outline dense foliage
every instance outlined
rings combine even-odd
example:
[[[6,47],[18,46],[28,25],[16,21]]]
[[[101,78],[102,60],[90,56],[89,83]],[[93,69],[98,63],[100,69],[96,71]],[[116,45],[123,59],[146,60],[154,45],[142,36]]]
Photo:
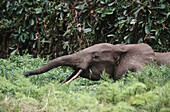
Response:
[[[170,51],[170,35],[170,31],[169,30],[170,26],[169,22],[170,8],[170,3],[166,0],[132,0],[134,1],[126,0],[68,0],[55,1],[51,0],[2,0],[0,3],[0,47],[0,57],[6,58],[8,53],[20,51],[18,52],[21,54],[28,52],[35,55],[33,56],[51,55],[54,57],[65,54],[73,52],[96,43],[105,42],[114,43],[112,44],[121,43],[137,43],[144,42],[148,43],[153,47],[155,51]]]
[[[24,111],[57,112],[55,111],[64,112],[115,112],[166,112],[170,111],[170,74],[170,68],[165,66],[161,66],[151,65],[136,73],[129,72],[127,77],[115,82],[111,79],[109,79],[107,74],[103,72],[103,77],[105,79],[97,82],[87,80],[82,78],[77,78],[72,82],[68,84],[63,85],[59,85],[59,82],[65,79],[73,71],[69,68],[65,68],[59,67],[41,75],[33,76],[26,78],[22,76],[24,72],[38,68],[47,62],[42,59],[38,58],[34,59],[30,56],[26,55],[22,56],[16,56],[12,55],[8,60],[0,59],[0,112],[12,112]]]

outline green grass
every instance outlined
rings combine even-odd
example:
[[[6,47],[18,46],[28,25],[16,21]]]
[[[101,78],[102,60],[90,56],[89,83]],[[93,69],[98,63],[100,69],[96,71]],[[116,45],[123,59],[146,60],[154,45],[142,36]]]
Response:
[[[43,74],[29,77],[25,78],[22,74],[28,71],[36,69],[48,62],[43,59],[38,58],[34,60],[30,55],[20,56],[16,56],[12,55],[10,59],[0,59],[0,112],[16,112],[21,111],[32,112],[36,111],[45,112],[43,111],[52,112],[91,112],[161,112],[170,112],[170,67],[162,66],[151,65],[146,67],[142,70],[137,73],[129,72],[128,77],[124,77],[120,80],[115,82],[111,79],[109,79],[107,74],[104,71],[102,75],[105,80],[97,81],[99,82],[92,81],[82,78],[78,78],[70,83],[63,85],[59,85],[59,83],[68,77],[73,71],[71,68],[63,67],[59,67]]]

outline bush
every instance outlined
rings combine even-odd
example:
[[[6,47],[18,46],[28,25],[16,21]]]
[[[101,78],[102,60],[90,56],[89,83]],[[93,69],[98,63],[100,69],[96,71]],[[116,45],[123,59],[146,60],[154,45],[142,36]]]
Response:
[[[130,111],[134,112],[153,111],[160,112],[170,111],[170,87],[170,76],[169,78],[170,69],[169,67],[152,65],[146,67],[142,70],[137,73],[131,72],[128,73],[126,78],[124,77],[120,80],[115,82],[111,79],[108,78],[108,74],[103,72],[102,76],[104,80],[101,80],[96,82],[81,78],[78,78],[70,83],[69,84],[59,85],[59,82],[62,81],[71,74],[72,70],[69,68],[63,67],[65,68],[59,67],[43,74],[39,75],[32,76],[27,78],[23,77],[22,73],[38,68],[43,65],[46,61],[40,58],[32,59],[30,55],[18,56],[12,55],[8,60],[0,59],[0,111],[45,111],[49,112],[62,111],[60,112],[67,111],[73,112],[78,111],[90,111],[94,112],[98,111],[103,112],[108,111],[125,112]]]
[[[168,20],[170,12],[170,3],[166,0],[147,0],[135,1],[121,0],[117,1],[107,0],[103,1],[103,0],[74,1],[63,1],[35,0],[37,1],[23,0],[14,1],[12,0],[3,0],[0,4],[0,15],[1,13],[0,22],[0,32],[1,38],[0,55],[5,58],[12,52],[14,53],[18,51],[21,55],[27,52],[32,54],[36,57],[41,56],[51,55],[54,57],[65,54],[68,54],[97,43],[106,42],[115,44],[118,43],[139,43],[144,42],[149,44],[153,47],[155,51],[170,51],[169,32],[170,34]]]

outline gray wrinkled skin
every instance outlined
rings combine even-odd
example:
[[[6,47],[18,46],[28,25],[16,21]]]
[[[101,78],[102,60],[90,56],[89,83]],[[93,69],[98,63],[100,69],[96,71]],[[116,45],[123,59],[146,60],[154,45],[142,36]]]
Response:
[[[107,43],[100,43],[102,44],[97,44],[82,50],[78,52],[73,54],[60,57],[54,59],[42,67],[36,70],[31,71],[24,74],[25,76],[29,76],[46,72],[56,67],[61,66],[68,66],[72,67],[75,71],[67,80],[74,76],[78,70],[82,69],[84,71],[79,75],[82,77],[87,78],[91,80],[98,80],[101,78],[101,74],[104,69],[109,75],[110,73],[110,77],[116,80],[120,79],[122,75],[126,73],[128,70],[131,71],[135,72],[141,69],[145,66],[151,63],[155,62],[159,65],[164,64],[168,66],[170,66],[170,52],[166,53],[158,53],[154,52],[152,48],[148,45],[143,43],[139,44],[131,44],[127,45],[121,44],[114,45]]]

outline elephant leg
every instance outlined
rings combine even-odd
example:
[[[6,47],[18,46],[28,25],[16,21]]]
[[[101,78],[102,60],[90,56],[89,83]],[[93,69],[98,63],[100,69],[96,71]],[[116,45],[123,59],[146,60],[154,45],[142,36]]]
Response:
[[[142,63],[138,62],[135,63],[135,64],[128,61],[129,62],[121,63],[117,66],[115,68],[114,77],[113,75],[114,80],[117,80],[121,78],[124,73],[125,75],[128,71],[137,72],[139,70],[141,70],[144,66]]]

